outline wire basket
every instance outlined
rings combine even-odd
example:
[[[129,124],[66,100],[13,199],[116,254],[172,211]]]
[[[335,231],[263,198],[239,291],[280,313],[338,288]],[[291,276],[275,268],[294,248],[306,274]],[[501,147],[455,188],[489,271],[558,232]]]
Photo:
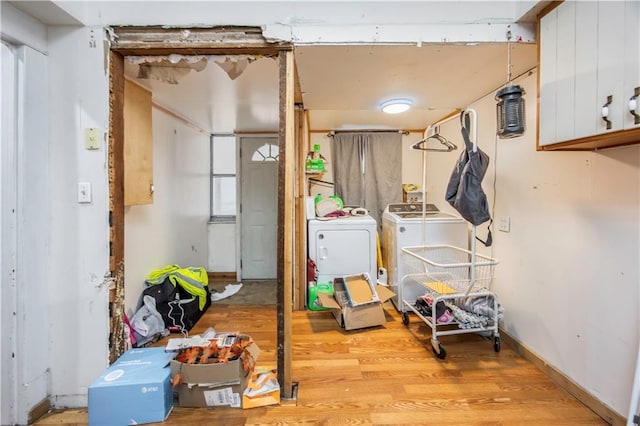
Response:
[[[429,246],[402,247],[402,258],[405,274],[404,279],[410,279],[420,283],[435,293],[444,294],[453,294],[462,293],[466,296],[473,291],[487,291],[494,274],[494,267],[498,262],[494,259],[458,247],[447,245],[431,245]]]

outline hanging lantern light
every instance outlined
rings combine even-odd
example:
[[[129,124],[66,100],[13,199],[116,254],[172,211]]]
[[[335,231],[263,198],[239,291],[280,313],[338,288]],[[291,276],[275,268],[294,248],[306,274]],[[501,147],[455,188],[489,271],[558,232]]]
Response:
[[[525,105],[522,97],[525,93],[524,89],[520,86],[511,86],[511,48],[510,44],[511,36],[510,28],[507,32],[507,46],[508,60],[507,66],[508,70],[507,77],[507,86],[497,91],[494,99],[497,101],[497,135],[501,138],[510,138],[522,135],[525,129]]]
[[[497,133],[500,138],[510,138],[522,135],[525,129],[524,121],[525,105],[522,95],[526,93],[521,86],[507,86],[496,93],[495,98],[497,102]]]

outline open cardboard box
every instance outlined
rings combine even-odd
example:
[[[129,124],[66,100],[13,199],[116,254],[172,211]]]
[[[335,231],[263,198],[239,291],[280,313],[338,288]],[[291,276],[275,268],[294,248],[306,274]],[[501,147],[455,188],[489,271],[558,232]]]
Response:
[[[370,282],[361,282],[368,279],[367,274],[360,275],[343,277],[334,279],[334,295],[318,293],[318,301],[321,306],[331,309],[333,314],[340,326],[346,330],[350,330],[375,326],[385,324],[386,318],[382,304],[396,295],[388,287],[381,285],[372,286]],[[353,307],[351,301],[356,301]]]
[[[182,363],[176,360],[171,360],[171,375],[181,374],[181,382],[177,387],[179,407],[205,407],[230,406],[239,409],[242,405],[242,395],[248,384],[260,352],[259,346],[253,342],[246,348],[238,359],[223,363],[197,364],[190,364]],[[247,372],[245,366],[252,366]]]

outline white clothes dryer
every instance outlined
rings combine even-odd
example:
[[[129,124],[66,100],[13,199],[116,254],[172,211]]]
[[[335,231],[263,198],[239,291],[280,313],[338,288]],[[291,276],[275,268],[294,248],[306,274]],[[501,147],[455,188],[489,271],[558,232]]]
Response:
[[[335,277],[368,273],[374,283],[377,279],[377,223],[370,215],[363,216],[351,216],[329,219],[312,219],[308,221],[308,256],[315,262],[318,272],[318,282],[332,282]]]

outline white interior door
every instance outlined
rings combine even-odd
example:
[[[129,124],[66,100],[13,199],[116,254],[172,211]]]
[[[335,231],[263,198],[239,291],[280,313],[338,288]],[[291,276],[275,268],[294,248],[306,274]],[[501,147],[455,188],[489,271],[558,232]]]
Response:
[[[243,137],[240,141],[241,199],[240,209],[241,219],[241,274],[243,279],[276,279],[277,193],[278,165],[278,140],[274,137]]]

